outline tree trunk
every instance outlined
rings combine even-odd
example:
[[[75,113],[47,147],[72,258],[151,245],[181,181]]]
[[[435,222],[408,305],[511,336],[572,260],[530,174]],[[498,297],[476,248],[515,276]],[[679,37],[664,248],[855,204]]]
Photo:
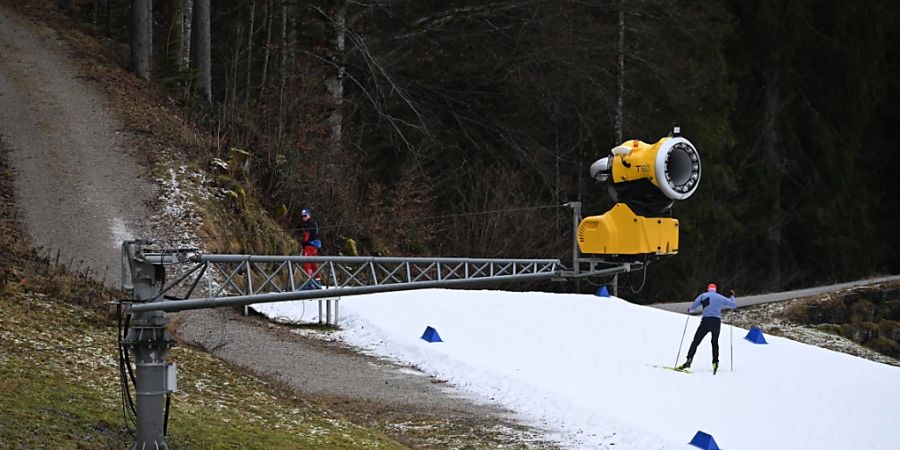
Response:
[[[282,15],[280,35],[281,39],[280,58],[279,91],[278,92],[279,97],[278,110],[278,128],[277,139],[280,145],[283,138],[285,125],[284,90],[285,89],[288,72],[287,66],[289,45],[288,40],[288,7],[286,1],[282,1],[281,5]]]
[[[780,290],[783,286],[782,254],[784,213],[781,198],[781,185],[783,174],[783,147],[780,126],[782,102],[779,84],[781,81],[777,70],[770,68],[764,74],[765,87],[763,100],[764,114],[763,118],[765,126],[763,140],[763,166],[766,179],[766,190],[765,197],[768,202],[768,226],[766,234],[764,247],[767,255],[769,268],[766,282],[771,289]]]
[[[181,45],[179,50],[180,60],[180,68],[183,70],[188,70],[190,66],[192,42],[192,31],[193,9],[194,0],[182,0],[181,39],[180,41]]]
[[[212,103],[211,72],[211,52],[210,19],[211,15],[210,0],[195,0],[194,9],[194,22],[193,31],[194,41],[193,45],[195,58],[194,63],[197,79],[197,87],[201,95],[208,103]]]
[[[165,13],[166,19],[166,32],[165,59],[167,63],[173,63],[176,69],[181,70],[182,68],[181,64],[182,48],[183,47],[182,40],[183,19],[182,12],[182,0],[167,0]]]
[[[244,97],[245,103],[249,102],[252,80],[253,56],[253,46],[255,22],[255,0],[251,0],[249,5],[250,9],[247,45],[248,45],[247,50],[246,76],[244,91],[245,99]]]
[[[272,43],[272,35],[273,17],[271,0],[267,0],[264,12],[264,19],[266,31],[266,37],[264,49],[263,65],[260,84],[261,90],[265,89],[267,83],[267,79],[270,56],[270,51]]]
[[[617,101],[615,123],[615,141],[614,145],[620,145],[623,141],[623,127],[624,105],[624,89],[625,67],[624,63],[625,43],[624,0],[619,0],[618,11],[618,44],[617,48],[618,58],[617,70],[618,68],[617,85]]]
[[[325,82],[332,99],[333,105],[333,109],[328,120],[331,127],[331,133],[332,141],[336,151],[340,148],[342,137],[342,128],[343,116],[342,112],[343,98],[343,87],[345,52],[346,22],[347,2],[343,1],[333,20],[335,31],[334,52],[332,60],[336,68],[333,75]]]
[[[152,48],[152,0],[133,0],[132,22],[132,63],[135,74],[145,80],[150,80],[151,74]]]

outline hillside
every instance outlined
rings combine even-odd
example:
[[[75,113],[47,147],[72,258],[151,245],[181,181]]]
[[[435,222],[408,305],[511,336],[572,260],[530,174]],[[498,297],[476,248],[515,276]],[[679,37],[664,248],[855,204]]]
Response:
[[[567,252],[568,211],[543,214],[540,199],[557,206],[567,183],[582,193],[581,173],[559,182],[562,164],[578,167],[608,134],[562,137],[550,153],[547,140],[527,149],[512,144],[545,140],[515,130],[542,118],[529,100],[520,107],[532,120],[490,113],[495,103],[470,113],[496,117],[508,133],[472,152],[452,125],[442,137],[421,135],[422,153],[403,146],[383,120],[392,114],[347,100],[348,110],[359,112],[357,128],[346,122],[350,145],[343,154],[318,153],[328,142],[320,122],[329,103],[311,94],[322,87],[321,73],[299,73],[282,82],[293,96],[277,119],[297,128],[276,134],[274,91],[263,85],[251,112],[241,110],[237,82],[210,106],[197,101],[177,76],[146,83],[124,70],[128,50],[119,39],[127,27],[103,33],[97,22],[82,21],[89,1],[76,1],[73,15],[59,14],[54,2],[0,0],[0,139],[16,176],[4,175],[0,319],[2,323],[0,401],[0,439],[29,446],[66,447],[72,440],[88,448],[120,447],[131,438],[117,398],[114,313],[103,303],[117,298],[119,245],[124,238],[151,237],[173,246],[196,246],[210,252],[281,254],[298,252],[290,231],[296,208],[316,201],[334,252],[350,233],[371,253],[540,253]],[[708,422],[724,447],[832,445],[848,443],[841,427],[860,429],[857,441],[877,449],[899,446],[884,418],[896,415],[895,369],[775,338],[780,335],[896,365],[896,360],[847,343],[846,336],[893,355],[896,316],[884,318],[874,299],[832,312],[809,303],[844,302],[844,297],[808,299],[801,306],[754,310],[734,315],[736,325],[762,325],[776,350],[764,355],[737,341],[736,371],[705,382],[703,369],[684,381],[651,365],[670,364],[668,350],[684,319],[615,301],[582,309],[594,297],[497,292],[467,298],[430,292],[401,297],[349,299],[346,328],[337,332],[278,326],[228,310],[179,314],[172,327],[182,341],[171,356],[179,364],[181,392],[173,397],[173,448],[399,448],[677,447],[690,438],[690,416],[674,405],[711,404],[719,416]],[[651,273],[647,291],[677,296],[665,283],[715,275],[758,288],[877,272],[893,260],[846,240],[791,243],[767,253],[787,229],[782,217],[757,215],[737,198],[753,189],[738,188],[737,165],[758,185],[772,162],[748,167],[723,150],[736,146],[726,125],[713,120],[706,126],[710,165],[709,189],[684,214],[685,252]],[[795,222],[812,215],[823,224],[841,208],[820,208],[805,189]],[[229,36],[248,4],[240,2],[217,22],[219,36]],[[449,345],[423,347],[418,337],[425,323],[436,324]],[[820,188],[838,154],[830,146],[829,159],[808,161],[818,175],[809,182]],[[497,216],[482,221],[485,210],[530,204],[525,217]],[[804,264],[805,258],[837,261],[823,275]],[[740,238],[703,232],[726,223]],[[855,190],[838,190],[842,204],[859,199]],[[537,158],[501,157],[497,149],[511,149]],[[694,116],[696,125],[717,114],[709,109]],[[774,426],[773,434],[762,439],[749,433]],[[807,434],[790,434],[796,415]],[[837,229],[824,229],[815,236],[848,236]],[[443,119],[425,117],[428,127],[444,128]],[[838,215],[843,224],[872,213]],[[590,123],[603,123],[604,108],[598,106]],[[726,419],[748,416],[739,429]],[[561,116],[562,129],[582,133]],[[761,237],[764,226],[770,219],[776,229]],[[877,189],[880,171],[865,188]],[[655,125],[640,125],[640,131],[656,133]],[[764,406],[777,408],[770,415],[756,412]],[[848,259],[829,258],[850,248]],[[772,260],[772,272],[755,262]],[[521,99],[532,99],[527,89],[516,92]],[[847,382],[868,382],[868,391]],[[889,221],[871,226],[891,230]],[[729,28],[718,23],[712,35]],[[565,13],[553,19],[569,24]],[[767,208],[766,196],[753,196]],[[712,382],[716,395],[703,391]],[[471,348],[454,347],[463,339]]]
[[[111,303],[122,298],[123,293],[107,288],[86,269],[76,269],[60,261],[55,253],[33,250],[30,238],[22,231],[21,212],[15,203],[6,151],[0,142],[0,296],[0,441],[7,448],[70,448],[93,449],[127,448],[133,441],[133,419],[126,419],[117,354],[117,314]],[[327,408],[286,390],[279,384],[254,377],[189,346],[177,346],[170,357],[179,366],[179,392],[173,396],[169,434],[172,449],[281,448],[405,448],[400,444],[372,428],[358,426]]]
[[[5,236],[28,252],[29,245],[40,249],[41,262],[53,261],[51,279],[69,283],[55,273],[65,267],[82,277],[68,297],[57,297],[51,290],[47,302],[65,309],[73,298],[95,298],[80,287],[96,277],[113,286],[118,285],[121,240],[133,238],[152,238],[173,246],[197,246],[215,252],[291,253],[296,245],[245,190],[246,172],[221,170],[209,160],[210,150],[226,144],[194,124],[163,90],[139,81],[119,67],[112,49],[65,17],[54,13],[52,8],[28,8],[29,4],[15,3],[26,15],[0,5],[0,46],[8,57],[0,61],[0,93],[12,102],[0,102],[0,133],[15,175],[3,188],[4,198],[16,201],[17,233]],[[296,410],[305,415],[307,405],[320,405],[320,411],[355,423],[368,433],[416,447],[511,445],[527,430],[503,417],[503,411],[473,406],[429,382],[417,389],[418,400],[387,403],[365,396],[350,396],[342,383],[326,384],[327,391],[312,393],[301,385],[278,383],[278,372],[326,379],[329,366],[342,361],[345,372],[369,375],[361,380],[374,393],[389,382],[401,389],[415,379],[386,365],[384,372],[370,372],[370,359],[356,357],[344,349],[329,349],[311,342],[293,342],[292,351],[303,352],[302,360],[274,354],[272,371],[246,369],[262,387],[268,379],[289,398],[300,398],[303,406],[271,405],[286,414]],[[240,358],[256,356],[256,349],[281,340],[279,333],[227,311],[176,319],[176,325],[214,330],[213,339],[235,344],[237,350],[221,357],[237,365]],[[181,420],[186,434],[196,441],[203,433],[230,434]],[[226,403],[221,416],[209,422],[234,423],[230,415],[241,413],[237,403]],[[209,384],[190,370],[182,370],[178,385]],[[36,392],[51,390],[61,379],[33,380],[38,385],[26,387]],[[116,344],[104,327],[94,340],[114,352]],[[233,319],[236,327],[246,322],[254,340],[225,324]],[[126,440],[124,422],[105,419]],[[22,415],[38,414],[44,406],[24,405]],[[234,394],[215,387],[211,400]],[[191,350],[187,343],[173,353],[173,359]],[[430,406],[444,400],[454,408],[435,409]],[[176,394],[173,419],[183,407]],[[11,425],[4,428],[17,436],[24,431]],[[86,416],[78,415],[73,426],[82,426]],[[332,438],[328,430],[323,439],[344,442],[340,436]],[[260,448],[269,448],[270,440],[258,439]],[[29,272],[10,263],[15,273]],[[69,435],[62,431],[50,443]],[[202,346],[205,337],[191,340]],[[195,393],[187,387],[188,399]],[[336,428],[332,433],[347,434]]]

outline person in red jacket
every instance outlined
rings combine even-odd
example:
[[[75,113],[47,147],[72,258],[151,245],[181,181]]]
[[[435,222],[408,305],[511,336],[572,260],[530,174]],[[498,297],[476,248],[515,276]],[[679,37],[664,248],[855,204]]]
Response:
[[[321,247],[321,243],[318,236],[318,226],[315,220],[312,218],[310,209],[304,208],[301,212],[301,223],[299,229],[302,239],[302,256],[316,256]],[[321,289],[321,284],[318,272],[320,266],[316,263],[304,263],[303,268],[310,280],[304,284],[304,288],[310,288]]]

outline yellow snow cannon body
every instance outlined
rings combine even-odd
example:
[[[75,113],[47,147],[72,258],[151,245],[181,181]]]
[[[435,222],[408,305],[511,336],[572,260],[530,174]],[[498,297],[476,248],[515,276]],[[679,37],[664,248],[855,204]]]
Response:
[[[671,217],[671,207],[675,200],[683,200],[691,196],[698,187],[701,173],[700,157],[696,149],[687,139],[679,136],[676,128],[675,134],[650,144],[637,140],[627,141],[611,150],[611,155],[595,161],[590,168],[591,175],[595,180],[608,182],[608,190],[616,204],[607,212],[599,216],[586,217],[580,222],[577,235],[579,248],[582,254],[607,255],[675,255],[679,247],[678,220]]]

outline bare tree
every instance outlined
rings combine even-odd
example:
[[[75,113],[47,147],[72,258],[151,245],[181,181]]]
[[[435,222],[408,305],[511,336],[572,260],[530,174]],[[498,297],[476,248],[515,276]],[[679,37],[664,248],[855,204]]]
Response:
[[[255,22],[256,0],[251,0],[249,6],[250,10],[247,43],[247,61],[245,86],[244,87],[245,103],[249,101],[252,82],[253,58],[253,45]]]
[[[328,120],[331,127],[331,133],[335,148],[340,148],[340,144],[342,137],[343,114],[342,110],[344,90],[343,82],[345,67],[344,69],[346,27],[347,1],[342,2],[333,19],[333,25],[335,30],[334,53],[332,57],[332,61],[335,67],[333,74],[326,82],[327,87],[333,102],[333,110]]]
[[[274,14],[272,12],[272,0],[267,0],[264,9],[264,16],[263,21],[265,22],[266,38],[264,47],[263,64],[260,83],[259,84],[261,89],[265,89],[267,82],[268,70],[269,66],[271,43],[272,45],[272,31]]]
[[[181,26],[180,55],[180,68],[183,70],[187,70],[190,66],[190,61],[192,37],[192,28],[193,8],[194,0],[182,0],[181,8],[181,15],[182,17],[180,22]]]
[[[139,77],[145,80],[150,80],[151,74],[152,48],[152,0],[134,0],[132,4],[133,5],[132,18],[132,44],[131,49],[133,70]]]
[[[211,11],[210,0],[195,0],[193,12],[194,19],[193,34],[194,41],[193,45],[194,59],[194,68],[196,72],[198,89],[205,100],[210,103],[212,102],[211,59],[211,42],[210,29]]]
[[[280,55],[278,105],[278,128],[277,139],[279,143],[282,143],[284,138],[285,124],[286,119],[285,114],[285,92],[288,76],[288,59],[291,45],[289,41],[289,14],[291,10],[286,1],[282,1],[281,6]]]
[[[624,57],[625,55],[625,29],[624,6],[624,0],[619,0],[618,9],[618,43],[617,50],[618,54],[617,93],[617,98],[615,124],[615,145],[622,143],[623,135],[624,97],[625,67]]]

